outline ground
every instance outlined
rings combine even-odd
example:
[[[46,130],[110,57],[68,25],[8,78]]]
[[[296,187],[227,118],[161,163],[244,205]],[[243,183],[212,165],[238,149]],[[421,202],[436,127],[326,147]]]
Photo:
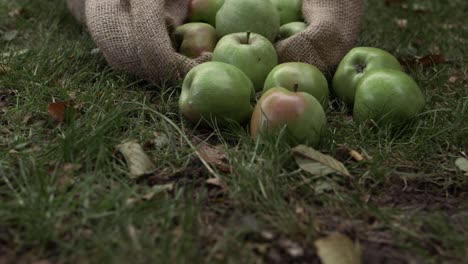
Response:
[[[179,86],[156,86],[110,68],[84,28],[68,14],[64,1],[0,0],[0,263],[149,263],[319,263],[314,241],[338,230],[363,247],[363,263],[463,263],[468,257],[468,178],[455,164],[455,159],[468,156],[468,70],[467,65],[468,5],[465,0],[388,1],[368,0],[359,44],[386,49],[400,59],[406,70],[419,84],[427,98],[427,106],[418,119],[399,131],[355,125],[349,111],[337,101],[328,112],[330,128],[319,149],[343,162],[353,176],[349,178],[336,175],[318,178],[298,169],[289,147],[276,138],[257,144],[251,140],[244,128],[238,127],[222,132],[195,129],[179,118],[177,106]],[[115,148],[122,142],[129,139],[138,140],[156,165],[156,172],[137,180],[130,179],[127,165]],[[217,181],[190,146],[208,142],[202,156],[222,179]],[[365,161],[357,162],[349,154],[349,148],[363,154]],[[68,110],[64,120],[53,111],[66,106]]]

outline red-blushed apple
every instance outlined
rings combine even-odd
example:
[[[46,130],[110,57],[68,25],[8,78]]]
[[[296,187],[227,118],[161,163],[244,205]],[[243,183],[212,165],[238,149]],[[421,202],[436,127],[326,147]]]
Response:
[[[425,99],[421,90],[415,81],[409,76],[403,72],[397,70],[387,69],[380,69],[370,71],[364,75],[358,84],[355,99],[353,115],[356,122],[360,123],[369,120],[373,120],[377,123],[384,126],[391,124],[394,125],[399,125],[413,118],[422,111],[425,105]]]
[[[279,34],[278,36],[280,40],[288,38],[299,33],[303,31],[307,28],[307,24],[303,22],[292,22],[281,26],[279,30]]]
[[[248,33],[236,33],[225,36],[219,41],[214,50],[212,60],[231,64],[242,70],[252,81],[256,90],[261,92],[265,80],[268,74],[278,63],[278,57],[275,49],[272,43],[266,38],[261,35],[247,32]]]
[[[176,42],[179,47],[179,52],[184,55],[190,58],[194,58],[199,57],[202,53],[207,52],[212,52],[216,46],[217,40],[216,32],[214,27],[206,23],[202,23],[195,22],[189,23],[177,27],[174,34]]]
[[[301,21],[303,20],[302,11],[302,0],[271,0],[274,6],[276,7],[280,17],[280,24],[282,25],[293,22]]]
[[[347,53],[340,63],[332,80],[332,87],[335,95],[349,106],[353,106],[357,85],[361,78],[370,70],[387,68],[401,71],[402,68],[398,60],[391,54],[381,49],[370,47],[356,47]]]
[[[318,145],[327,126],[327,122],[325,113],[320,103],[311,94],[300,92],[295,92],[279,87],[274,87],[263,94],[255,107],[251,120],[250,127],[251,135],[254,139],[263,134],[274,134],[278,133],[284,129],[285,133],[286,139],[290,144],[308,144],[314,146]]]
[[[202,22],[210,24],[215,28],[216,19],[216,15],[219,10],[223,4],[225,0],[189,0],[189,5],[188,22]]]
[[[231,122],[236,122],[241,124],[247,122],[251,115],[253,108],[253,104],[255,97],[255,91],[252,83],[248,77],[239,69],[231,65],[220,62],[206,62],[195,67],[187,74],[183,82],[181,94],[179,100],[179,108],[182,115],[191,122],[195,124],[200,123],[203,125],[214,122],[221,127],[226,125]]]
[[[277,66],[269,73],[265,81],[263,91],[266,91],[274,87],[282,87],[292,91],[306,92],[315,97],[322,105],[325,110],[328,106],[329,100],[329,94],[328,83],[325,77],[318,68],[310,64],[295,62],[287,62],[289,63],[284,63]]]
[[[229,34],[241,32],[251,32],[259,34],[267,38],[271,41],[274,41],[277,35],[280,25],[280,20],[279,15],[275,7],[270,0],[225,0],[225,2],[216,15],[216,28],[219,39]]]

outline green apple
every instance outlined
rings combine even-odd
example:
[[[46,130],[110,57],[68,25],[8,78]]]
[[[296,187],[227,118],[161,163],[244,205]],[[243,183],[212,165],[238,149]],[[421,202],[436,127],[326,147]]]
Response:
[[[225,2],[216,15],[216,28],[219,39],[229,34],[241,32],[251,32],[259,34],[267,38],[272,42],[276,37],[279,29],[280,23],[279,15],[275,7],[270,0],[225,0]]]
[[[340,63],[333,78],[332,85],[335,95],[349,106],[352,106],[355,96],[357,85],[362,77],[370,70],[387,68],[401,71],[402,69],[401,65],[395,57],[389,53],[381,49],[370,47],[356,47],[347,53]]]
[[[421,90],[415,81],[409,76],[401,71],[389,69],[380,69],[370,71],[362,78],[357,87],[355,99],[353,115],[356,122],[360,123],[369,120],[373,120],[381,125],[396,124],[402,123],[416,116],[425,107],[425,99]]]
[[[292,22],[297,21],[301,21],[303,20],[302,11],[302,0],[271,0],[271,1],[275,7],[276,7],[280,17],[280,25],[283,25]]]
[[[212,121],[216,121],[217,125],[224,126],[232,120],[241,124],[247,122],[251,115],[253,108],[253,103],[255,95],[255,91],[252,83],[248,77],[239,69],[231,65],[220,62],[206,62],[195,67],[187,74],[183,82],[181,94],[179,100],[179,108],[183,116],[193,123],[209,124]]]
[[[256,90],[261,92],[265,80],[270,71],[278,64],[278,57],[275,49],[272,43],[266,38],[261,35],[247,32],[248,33],[238,33],[230,34],[220,39],[214,50],[212,60],[231,64],[242,70],[252,81]]]
[[[177,27],[174,34],[176,42],[179,47],[179,52],[184,55],[188,57],[193,58],[199,57],[202,53],[207,52],[212,52],[216,46],[217,38],[215,28],[209,24],[203,23],[194,22],[192,23],[188,23]]]
[[[312,65],[298,62],[290,62],[288,63],[284,63],[277,66],[270,72],[265,81],[263,90],[266,91],[274,87],[282,87],[292,91],[296,90],[296,91],[308,93],[315,97],[322,105],[325,110],[328,106],[328,98],[329,96],[328,83],[324,75],[320,71],[319,69]]]
[[[288,142],[295,144],[308,144],[315,146],[319,143],[324,132],[327,126],[326,115],[320,103],[311,95],[307,93],[290,91],[281,87],[274,87],[263,94],[255,107],[251,120],[250,126],[251,136],[255,138],[264,133],[271,133],[275,134],[284,129]]]
[[[307,24],[303,22],[290,22],[292,23],[288,23],[281,26],[279,30],[279,39],[285,39],[297,34],[303,31],[307,28]]]
[[[189,0],[189,5],[188,22],[203,22],[211,24],[213,26],[215,26],[216,18],[216,14],[223,4],[225,0]]]

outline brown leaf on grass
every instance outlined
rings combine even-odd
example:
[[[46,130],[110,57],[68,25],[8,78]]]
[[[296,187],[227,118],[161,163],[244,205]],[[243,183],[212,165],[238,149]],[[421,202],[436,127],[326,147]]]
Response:
[[[206,162],[215,165],[221,172],[228,173],[232,171],[232,167],[228,164],[227,160],[227,156],[225,152],[222,148],[223,147],[222,145],[216,146],[212,146],[206,143],[202,143],[197,147],[197,151],[202,159]]]
[[[117,146],[117,150],[123,155],[125,159],[130,172],[129,178],[136,179],[142,176],[150,174],[155,171],[156,168],[153,162],[149,157],[144,151],[141,145],[136,141],[132,140],[121,144]]]
[[[348,237],[340,233],[333,233],[328,236],[324,238],[318,239],[314,244],[317,249],[317,253],[323,264],[358,264],[362,263],[362,251],[361,247],[357,244],[353,243]]]
[[[323,176],[334,173],[337,173],[345,176],[352,177],[348,170],[341,162],[330,156],[322,153],[312,148],[302,145],[300,145],[292,149],[296,162],[301,169],[310,173],[314,175]]]
[[[406,65],[410,67],[414,67],[415,66],[420,65],[424,67],[436,65],[440,64],[444,64],[449,62],[445,57],[444,55],[440,54],[431,54],[421,57],[417,57],[409,56],[401,57],[398,59],[402,65]]]
[[[423,57],[418,59],[417,61],[420,65],[424,66],[428,66],[442,64],[448,63],[445,57],[443,55],[439,54],[430,54],[432,55],[427,55]]]
[[[56,121],[62,124],[65,120],[67,112],[73,109],[74,103],[74,101],[66,101],[64,102],[55,102],[48,104],[47,110],[49,115]]]

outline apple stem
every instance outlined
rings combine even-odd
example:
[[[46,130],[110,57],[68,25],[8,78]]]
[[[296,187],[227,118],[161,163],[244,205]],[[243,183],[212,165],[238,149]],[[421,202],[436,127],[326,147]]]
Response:
[[[247,32],[246,44],[249,44],[250,40],[250,38],[251,32],[249,32],[251,31]]]
[[[366,65],[364,64],[358,64],[357,66],[356,64],[356,69],[358,73],[363,73],[366,67]]]
[[[298,92],[299,86],[299,84],[297,83],[293,85],[295,86],[293,88],[294,92]]]

